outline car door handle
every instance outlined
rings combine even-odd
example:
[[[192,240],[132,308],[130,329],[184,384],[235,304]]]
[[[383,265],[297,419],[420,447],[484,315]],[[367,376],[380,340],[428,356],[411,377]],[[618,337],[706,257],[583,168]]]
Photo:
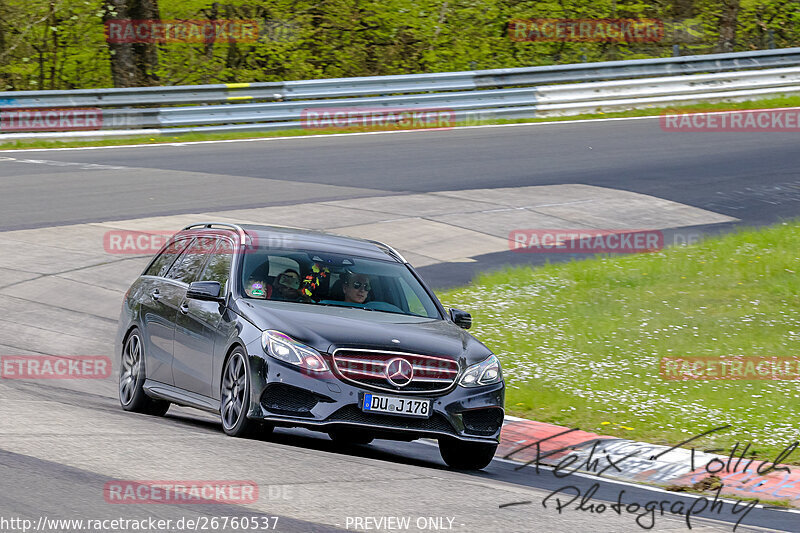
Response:
[[[179,309],[182,314],[187,314],[189,311],[189,307],[187,302],[183,302],[180,307]]]
[[[160,291],[157,289],[155,289],[151,294],[152,299],[157,301],[161,298]]]

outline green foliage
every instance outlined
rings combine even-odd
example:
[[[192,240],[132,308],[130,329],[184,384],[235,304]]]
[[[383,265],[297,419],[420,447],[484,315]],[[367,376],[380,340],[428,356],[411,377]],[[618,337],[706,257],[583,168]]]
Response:
[[[768,48],[771,44],[778,48],[797,46],[800,41],[800,1],[792,0],[785,2],[770,2],[746,0],[742,4],[742,12],[739,18],[739,32],[747,39],[743,43],[744,47],[752,49]]]
[[[536,268],[522,267],[484,274],[468,286],[439,294],[443,304],[472,312],[474,320],[473,333],[500,357],[507,386],[506,407],[512,414],[601,433],[662,444],[678,442],[712,428],[730,423],[731,429],[715,435],[708,447],[726,447],[738,442],[752,442],[759,455],[773,457],[797,438],[797,417],[800,399],[796,380],[667,380],[661,372],[661,358],[705,357],[719,359],[735,356],[794,357],[799,334],[800,280],[797,271],[797,249],[800,244],[800,222],[794,221],[756,230],[744,229],[689,246],[671,246],[658,253],[597,257],[586,260],[551,264]]]
[[[718,41],[722,0],[414,0],[160,0],[161,19],[255,19],[261,28],[257,42],[167,43],[158,45],[158,78],[167,85],[230,82],[266,81],[448,71],[669,56],[675,43],[687,54],[713,52]],[[110,64],[112,57],[105,39],[103,20],[104,0],[0,0],[0,90],[63,89],[111,86]],[[513,42],[508,35],[509,20],[531,18],[654,18],[666,21],[666,36],[658,43]],[[799,39],[800,0],[741,0],[735,49],[744,50],[794,46]]]
[[[0,86],[8,90],[41,89],[59,89],[101,86],[110,84],[109,55],[97,52],[105,49],[103,29],[100,19],[101,0],[78,0],[54,2],[39,0],[0,0]]]

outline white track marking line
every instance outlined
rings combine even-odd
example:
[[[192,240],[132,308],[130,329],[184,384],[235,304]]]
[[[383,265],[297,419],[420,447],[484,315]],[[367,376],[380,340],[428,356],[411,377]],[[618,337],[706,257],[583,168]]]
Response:
[[[123,170],[130,169],[130,167],[104,165],[91,163],[68,162],[48,160],[26,159],[21,159],[5,157],[0,157],[0,161],[15,161],[20,163],[35,164],[39,164],[48,166],[65,167],[77,167],[84,170]]]
[[[42,152],[57,151],[96,150],[124,148],[141,148],[170,146],[174,147],[203,144],[212,144],[277,141],[346,137],[370,135],[381,135],[428,132],[433,131],[442,131],[442,129],[424,129],[420,130],[406,130],[344,133],[331,134],[256,138],[177,142],[171,143],[136,144],[127,145],[76,147],[32,149],[0,150],[0,153]],[[514,127],[525,127],[564,124],[575,124],[591,122],[603,122],[636,120],[659,119],[661,115],[656,116],[608,118],[553,121],[531,123],[497,124],[469,126],[459,126],[446,129],[451,131],[456,130]]]

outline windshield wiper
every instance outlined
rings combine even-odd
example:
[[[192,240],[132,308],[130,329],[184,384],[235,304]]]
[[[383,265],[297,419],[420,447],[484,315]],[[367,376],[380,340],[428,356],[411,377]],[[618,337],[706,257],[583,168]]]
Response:
[[[369,309],[361,307],[357,307],[348,305],[342,305],[331,303],[311,303],[311,305],[326,306],[341,308],[358,309],[370,311],[374,311],[374,309]]]
[[[384,309],[380,309],[364,307],[360,307],[348,305],[342,305],[334,303],[315,303],[311,302],[310,305],[315,305],[332,307],[343,308],[356,309],[363,310],[371,312],[379,312],[393,314],[398,314],[402,316],[408,316],[422,318],[430,318],[423,315],[413,313],[409,313],[401,311],[393,311]]]

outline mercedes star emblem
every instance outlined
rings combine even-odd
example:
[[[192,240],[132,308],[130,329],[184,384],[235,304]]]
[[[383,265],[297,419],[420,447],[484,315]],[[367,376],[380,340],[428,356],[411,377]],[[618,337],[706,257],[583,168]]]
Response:
[[[410,362],[401,358],[396,358],[389,361],[386,367],[385,374],[388,381],[396,386],[401,387],[408,385],[412,381],[413,375],[413,368]]]

